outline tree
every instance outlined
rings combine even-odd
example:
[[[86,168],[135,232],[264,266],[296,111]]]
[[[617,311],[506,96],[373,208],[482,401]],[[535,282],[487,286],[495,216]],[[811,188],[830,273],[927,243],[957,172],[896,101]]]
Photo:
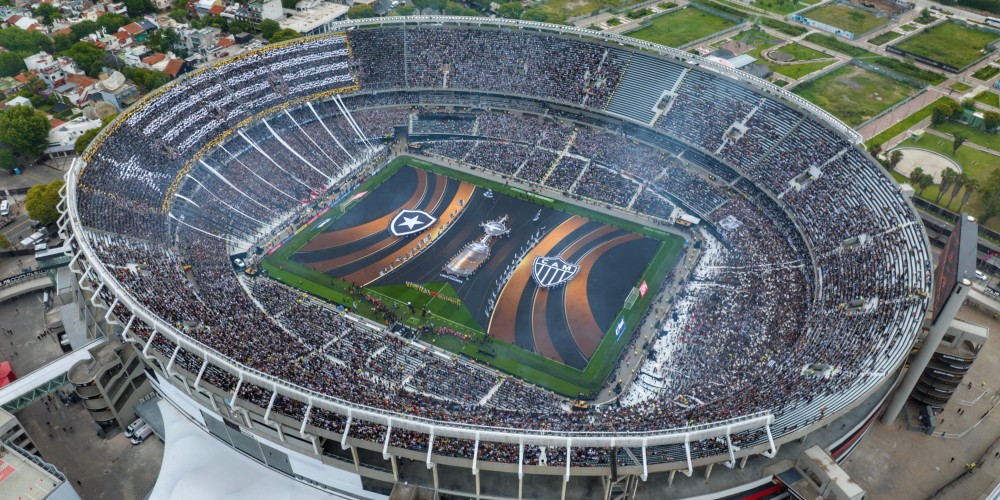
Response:
[[[987,111],[983,113],[983,122],[984,128],[988,131],[993,131],[999,127],[1000,127],[1000,113]]]
[[[179,23],[183,23],[187,21],[187,17],[188,13],[184,7],[179,6],[171,10],[169,14],[170,18]]]
[[[279,23],[273,20],[268,19],[260,22],[259,28],[263,37],[268,40],[277,32],[281,30]],[[351,10],[359,6],[364,6],[360,4],[357,4],[348,11],[348,16],[351,16]],[[370,9],[372,7],[366,6]]]
[[[359,19],[376,17],[376,13],[371,5],[357,3],[348,10],[347,15],[349,19]]]
[[[889,169],[890,171],[894,170],[898,163],[902,160],[903,156],[902,152],[898,150],[895,150],[890,153],[889,158]]]
[[[408,16],[413,15],[414,11],[415,10],[413,6],[406,4],[396,7],[395,12],[399,15],[404,16]]]
[[[40,3],[32,12],[35,17],[41,18],[43,24],[51,26],[54,20],[62,17],[62,14],[60,10],[50,4],[44,3]]]
[[[91,44],[83,42],[77,42],[62,54],[74,60],[87,75],[96,78],[99,74],[103,66],[101,62],[105,56],[105,51]]]
[[[981,203],[983,210],[979,218],[980,223],[984,223],[991,218],[1000,214],[1000,170],[993,170],[980,191],[981,193]]]
[[[964,186],[965,192],[962,197],[960,205],[958,211],[961,212],[971,197],[977,190],[979,186],[979,181],[973,178],[968,177],[965,182]]]
[[[151,70],[135,67],[126,67],[122,69],[122,73],[140,87],[143,92],[148,92],[157,88],[171,81],[171,77],[167,74],[161,71]]]
[[[921,167],[917,167],[912,171],[909,176],[909,180],[911,185],[916,186],[919,180],[925,173]]]
[[[77,154],[81,154],[85,151],[87,147],[102,129],[98,128],[94,128],[86,131],[81,135],[77,139],[74,144],[74,149]]]
[[[5,147],[0,147],[0,170],[10,171],[16,168],[16,158],[13,152],[9,148]]]
[[[508,2],[501,4],[497,10],[497,14],[502,17],[512,19],[519,19],[521,16],[524,10],[521,2],[514,1],[512,2]]]
[[[882,145],[880,144],[871,144],[868,148],[868,152],[873,158],[877,158],[878,156],[882,151]]]
[[[950,168],[946,168],[942,174],[941,178],[942,178],[941,186],[937,196],[935,199],[935,203],[939,203],[943,196],[951,186],[952,184],[960,174],[954,170]]]
[[[39,222],[40,224],[45,225],[55,222],[59,218],[59,213],[56,207],[61,199],[59,191],[64,184],[64,180],[58,179],[46,184],[39,184],[32,187],[28,190],[26,197],[25,206],[30,218]]]
[[[294,39],[300,37],[301,35],[300,33],[292,29],[281,29],[273,35],[269,42],[274,43],[281,42]]]
[[[974,110],[975,108],[976,102],[975,100],[971,98],[966,98],[968,99],[963,99],[961,102],[961,107],[965,109]]]
[[[7,52],[0,52],[0,76],[8,77],[17,75],[26,69],[23,59],[19,53]]]
[[[5,250],[11,248],[12,244],[10,240],[6,235],[7,234],[0,233],[0,249],[1,249]]]
[[[148,0],[124,0],[129,15],[136,16],[148,13],[155,12],[155,6]]]
[[[967,138],[964,134],[960,133],[955,133],[953,136],[953,156],[961,146],[966,142]]]
[[[37,31],[25,31],[15,27],[8,27],[10,28],[0,29],[0,47],[4,47],[7,51],[16,52],[22,52],[28,54],[33,54],[42,51],[50,51],[52,46],[51,41],[48,36],[41,32]]]
[[[944,105],[938,105],[932,109],[931,122],[932,125],[940,125],[945,123],[949,119],[951,114],[949,109]]]
[[[122,15],[107,13],[98,17],[97,22],[101,27],[105,29],[108,34],[113,33],[118,31],[122,27],[130,22],[128,18]]]
[[[932,175],[928,174],[925,174],[918,179],[918,184],[914,187],[916,187],[920,195],[929,187],[934,184],[934,179]]]
[[[32,158],[39,156],[48,145],[49,122],[45,116],[28,106],[10,106],[0,112],[0,143],[8,144],[15,153]]]
[[[53,37],[53,48],[55,53],[58,54],[63,52],[69,49],[74,43],[74,39],[70,36],[65,34],[60,34]]]
[[[953,181],[953,185],[951,191],[950,197],[947,206],[950,208],[953,200],[961,190],[962,188],[970,178],[967,174],[961,172]]]

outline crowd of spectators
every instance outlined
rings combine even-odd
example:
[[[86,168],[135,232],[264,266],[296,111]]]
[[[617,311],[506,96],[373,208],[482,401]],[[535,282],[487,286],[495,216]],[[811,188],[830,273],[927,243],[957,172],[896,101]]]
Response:
[[[815,422],[817,415],[801,409],[821,402],[831,413],[847,404],[842,395],[860,386],[870,387],[908,347],[925,309],[931,263],[918,221],[895,186],[864,153],[810,120],[716,74],[689,71],[670,110],[655,127],[703,150],[688,157],[620,127],[594,128],[595,121],[568,123],[491,111],[478,114],[475,141],[426,142],[421,150],[559,189],[661,217],[676,203],[704,218],[709,227],[693,233],[702,257],[660,321],[663,330],[641,370],[644,381],[598,415],[566,410],[565,400],[458,358],[447,358],[384,331],[371,329],[320,302],[276,283],[239,276],[230,262],[227,240],[266,232],[284,217],[336,184],[352,182],[372,140],[408,124],[417,98],[409,92],[344,98],[353,121],[330,101],[291,106],[228,135],[228,140],[196,156],[205,144],[242,119],[321,90],[349,88],[469,88],[528,95],[597,108],[623,74],[624,62],[598,44],[540,34],[472,29],[376,28],[265,50],[194,75],[133,109],[89,150],[76,188],[78,209],[90,244],[114,279],[153,313],[194,340],[243,365],[335,399],[438,420],[515,429],[610,431],[661,430],[773,410],[779,432]],[[235,391],[236,377],[168,340],[137,320],[130,334],[148,341],[161,356],[223,391]],[[628,459],[594,448],[527,448],[524,463],[595,465]],[[282,418],[305,419],[305,404],[249,382],[235,395],[240,403],[272,408]],[[712,179],[721,167],[698,164],[705,153],[717,153],[750,179],[729,184]],[[437,453],[471,458],[474,442],[441,437],[434,442]],[[517,446],[482,442],[480,460],[517,461]],[[357,290],[351,291],[387,325],[396,322],[395,308]],[[386,427],[359,419],[353,422],[350,435],[374,442],[385,439]],[[316,407],[309,422],[334,432],[344,432],[344,417]],[[426,450],[428,439],[418,432],[395,430],[391,445]],[[692,444],[696,457],[720,453],[726,445],[708,440]],[[740,447],[760,443],[765,438],[757,431],[733,436]],[[819,172],[788,192],[788,181],[813,166]],[[677,459],[676,446],[650,449],[656,460]],[[747,129],[740,137],[726,135],[738,121]],[[820,377],[806,366],[836,367]]]

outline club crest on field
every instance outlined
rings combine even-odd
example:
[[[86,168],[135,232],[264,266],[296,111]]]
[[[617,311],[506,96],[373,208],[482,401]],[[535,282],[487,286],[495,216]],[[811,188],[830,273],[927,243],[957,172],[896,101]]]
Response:
[[[417,210],[402,210],[390,221],[389,228],[390,232],[395,236],[402,236],[419,233],[425,230],[435,223],[437,219],[431,215],[423,211]]]
[[[558,256],[551,257],[541,256],[537,256],[533,262],[532,271],[532,277],[538,286],[544,288],[559,286],[569,281],[576,276],[580,268],[579,265],[566,262],[562,257]]]

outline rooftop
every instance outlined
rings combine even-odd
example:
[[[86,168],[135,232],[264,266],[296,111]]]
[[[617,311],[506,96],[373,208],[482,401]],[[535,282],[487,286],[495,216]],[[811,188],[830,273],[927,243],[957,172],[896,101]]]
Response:
[[[282,29],[292,29],[301,33],[308,33],[325,24],[333,21],[346,14],[349,9],[347,6],[341,4],[329,3],[324,2],[309,10],[297,12],[292,16],[278,21]]]

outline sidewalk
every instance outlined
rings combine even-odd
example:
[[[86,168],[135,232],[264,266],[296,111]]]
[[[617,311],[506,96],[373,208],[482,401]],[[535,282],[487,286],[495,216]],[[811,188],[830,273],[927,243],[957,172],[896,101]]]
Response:
[[[983,499],[1000,476],[1000,464],[995,443],[1000,435],[1000,411],[993,411],[980,423],[976,424],[995,402],[991,396],[1000,386],[996,376],[1000,367],[1000,336],[992,334],[981,351],[960,389],[937,417],[938,425],[934,436],[906,430],[902,415],[889,427],[876,420],[868,435],[842,466],[866,491],[868,499],[928,498],[947,486],[949,490],[941,492],[941,498]],[[958,315],[959,319],[989,327],[992,333],[998,331],[1000,323],[989,314],[969,306],[963,306]],[[978,463],[975,474],[968,474],[960,481],[954,480],[966,473],[966,464]],[[962,438],[954,439],[940,437],[942,431],[952,436],[966,432]],[[910,405],[911,417],[915,407]]]

